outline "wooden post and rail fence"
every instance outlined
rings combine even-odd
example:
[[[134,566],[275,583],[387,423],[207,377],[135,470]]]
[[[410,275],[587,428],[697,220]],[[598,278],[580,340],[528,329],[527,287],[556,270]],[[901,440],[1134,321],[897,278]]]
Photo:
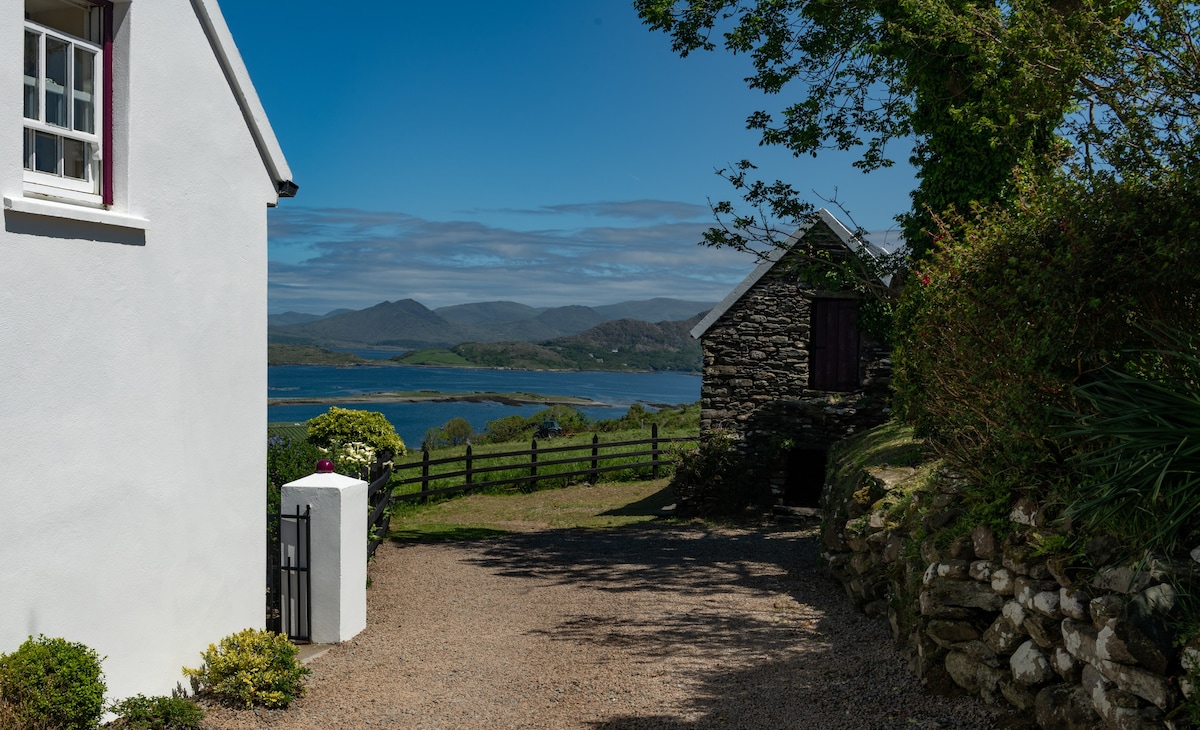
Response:
[[[563,479],[567,483],[583,480],[595,482],[602,473],[648,467],[652,479],[659,478],[663,468],[673,463],[666,447],[673,443],[697,441],[697,437],[659,437],[657,424],[652,424],[651,438],[603,443],[597,434],[590,443],[560,446],[540,446],[535,437],[528,450],[475,454],[469,444],[464,455],[431,460],[429,450],[424,450],[420,461],[395,466],[391,483],[393,501],[427,501],[429,497],[507,486],[536,490],[540,482]],[[440,472],[436,467],[449,467],[460,464],[460,468]],[[446,481],[459,482],[446,486],[433,486]],[[417,491],[406,491],[414,485],[418,486]]]

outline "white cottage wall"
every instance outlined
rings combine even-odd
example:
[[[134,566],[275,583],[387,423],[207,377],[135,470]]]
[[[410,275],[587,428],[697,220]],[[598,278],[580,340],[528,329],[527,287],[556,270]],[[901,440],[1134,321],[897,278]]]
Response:
[[[4,210],[0,242],[0,442],[8,460],[0,486],[0,651],[12,651],[29,635],[61,636],[90,645],[103,656],[110,698],[167,693],[181,678],[181,665],[197,666],[201,650],[230,632],[264,625],[264,525],[266,350],[266,206],[276,200],[273,183],[192,1],[186,0],[118,2],[116,209],[148,221],[144,231]],[[0,0],[0,88],[12,91],[0,104],[0,195],[22,198],[19,86],[23,0]]]

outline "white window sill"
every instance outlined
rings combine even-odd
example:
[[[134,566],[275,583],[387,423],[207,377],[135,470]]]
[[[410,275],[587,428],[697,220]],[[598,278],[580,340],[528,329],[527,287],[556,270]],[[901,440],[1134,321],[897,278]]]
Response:
[[[3,196],[4,209],[20,213],[69,219],[84,222],[141,230],[149,230],[150,224],[147,219],[102,209],[32,198]]]

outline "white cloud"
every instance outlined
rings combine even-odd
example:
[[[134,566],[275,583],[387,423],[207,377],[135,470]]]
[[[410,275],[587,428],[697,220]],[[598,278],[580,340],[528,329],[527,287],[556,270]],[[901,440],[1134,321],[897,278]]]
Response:
[[[430,221],[405,214],[345,209],[309,209],[286,206],[273,210],[270,220],[270,310],[321,313],[343,307],[359,309],[386,301],[412,298],[432,308],[475,301],[512,300],[535,306],[594,305],[659,296],[717,302],[755,266],[751,256],[697,246],[708,223],[708,210],[700,206],[662,201],[629,201],[547,207],[544,222],[553,222],[556,215],[577,223],[582,212],[607,225],[519,230],[466,221]]]

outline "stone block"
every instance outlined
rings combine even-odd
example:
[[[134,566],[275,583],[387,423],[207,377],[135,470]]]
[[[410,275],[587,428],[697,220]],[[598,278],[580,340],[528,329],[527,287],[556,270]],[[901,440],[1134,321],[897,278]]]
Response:
[[[1001,595],[1013,595],[1014,591],[1014,574],[1009,570],[1005,568],[1000,568],[992,571],[991,582],[991,588],[994,593]]]
[[[1057,604],[1057,592],[1059,587],[1053,583],[1023,575],[1017,575],[1013,582],[1013,594],[1015,599],[1025,608],[1030,611],[1037,611],[1036,600],[1039,594],[1053,592],[1054,594],[1053,602]]]
[[[1000,614],[1007,618],[1015,626],[1022,626],[1029,614],[1020,604],[1012,599],[1004,604]]]
[[[991,650],[1000,655],[1009,655],[1023,642],[1027,639],[1027,635],[1021,626],[1015,624],[1006,617],[1002,615],[996,618],[983,634],[982,640]]]
[[[993,530],[986,525],[979,525],[972,531],[971,536],[975,555],[979,558],[989,560],[995,557],[999,551],[999,543]]]
[[[1009,679],[1000,680],[999,688],[1002,695],[1010,704],[1019,710],[1026,712],[1034,708],[1036,701],[1036,694],[1031,688]]]
[[[1059,609],[1064,616],[1077,620],[1088,620],[1090,617],[1088,605],[1091,599],[1086,589],[1077,586],[1059,588]]]
[[[972,539],[970,535],[961,535],[953,541],[950,550],[951,558],[958,560],[971,561],[976,558]]]
[[[1034,687],[1045,684],[1053,680],[1056,676],[1047,656],[1031,639],[1019,645],[1010,657],[1010,666],[1013,681],[1026,687]]]
[[[1040,728],[1053,728],[1059,730],[1094,730],[1099,723],[1100,718],[1094,713],[1090,695],[1080,687],[1067,684],[1058,684],[1042,688],[1035,697],[1034,716]]]
[[[1162,711],[1175,704],[1176,694],[1167,678],[1138,667],[1125,665],[1101,657],[1097,646],[1098,632],[1093,626],[1065,618],[1062,623],[1063,646],[1074,657],[1090,666],[1084,668],[1085,683],[1093,670],[1122,690],[1146,700]]]
[[[1035,643],[1042,649],[1049,649],[1060,643],[1062,639],[1060,621],[1038,614],[1030,614],[1022,624]]]
[[[1058,590],[1042,591],[1035,594],[1032,601],[1032,610],[1046,617],[1056,619],[1061,618],[1059,607],[1060,596]]]
[[[940,646],[947,649],[951,649],[964,642],[980,639],[981,633],[972,623],[965,621],[957,621],[941,619],[935,619],[928,622],[926,626],[926,634]]]
[[[1088,608],[1089,616],[1094,627],[1098,629],[1106,625],[1109,620],[1121,617],[1125,613],[1126,600],[1120,596],[1112,594],[1105,594],[1092,599],[1089,603]]]
[[[992,575],[993,567],[992,562],[985,560],[976,560],[971,563],[969,570],[970,577],[981,582],[990,583]]]
[[[946,606],[967,608],[993,612],[999,612],[1003,606],[1004,600],[987,586],[970,580],[959,580],[937,577],[922,588],[922,606],[927,599]]]
[[[966,561],[958,560],[950,560],[937,564],[937,576],[943,578],[958,580],[964,580],[969,578],[969,565]]]
[[[952,680],[960,687],[989,701],[994,701],[1001,696],[999,688],[1001,682],[1008,678],[1002,670],[987,665],[963,652],[955,651],[947,654],[945,662],[946,669]]]
[[[1076,684],[1080,681],[1081,671],[1084,665],[1076,659],[1064,648],[1060,646],[1055,646],[1048,656],[1052,668],[1064,681]]]

